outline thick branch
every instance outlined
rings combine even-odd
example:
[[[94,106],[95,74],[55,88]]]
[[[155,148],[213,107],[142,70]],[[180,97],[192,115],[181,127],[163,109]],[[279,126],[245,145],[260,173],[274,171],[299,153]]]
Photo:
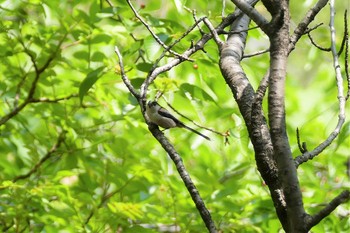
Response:
[[[266,184],[268,185],[275,208],[278,217],[284,229],[287,229],[288,225],[287,210],[281,182],[278,176],[278,172],[276,163],[273,157],[274,152],[270,134],[269,129],[267,125],[262,106],[262,102],[268,86],[269,78],[270,74],[268,71],[263,78],[255,94],[254,99],[252,104],[251,119],[252,122],[251,137],[255,152],[255,158],[257,162],[258,169]]]
[[[289,39],[289,6],[287,0],[283,0],[274,7],[279,7],[279,11],[272,20],[275,26],[273,32],[269,36],[271,44],[270,52],[271,56],[270,65],[270,73],[268,95],[268,110],[270,130],[274,153],[274,158],[277,164],[278,170],[278,176],[282,184],[283,192],[287,207],[288,227],[283,229],[287,232],[304,232],[304,219],[306,215],[303,205],[302,196],[300,188],[296,169],[293,162],[293,159],[286,130],[285,107],[285,82],[288,53]]]
[[[273,151],[270,135],[261,105],[263,97],[267,87],[268,79],[268,73],[264,78],[256,95],[240,64],[245,46],[245,40],[247,35],[247,31],[250,20],[248,16],[244,15],[239,17],[231,26],[230,31],[236,31],[240,33],[230,35],[227,41],[222,48],[220,52],[220,68],[224,78],[231,89],[247,127],[255,152],[255,156],[258,169],[269,188],[275,206],[276,212],[283,226],[287,224],[286,219],[286,208],[283,193],[281,189],[281,185],[278,179],[277,173],[277,169],[272,157]]]

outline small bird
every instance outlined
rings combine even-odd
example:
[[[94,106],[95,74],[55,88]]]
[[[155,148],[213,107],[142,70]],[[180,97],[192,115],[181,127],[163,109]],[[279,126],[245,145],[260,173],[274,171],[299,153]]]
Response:
[[[191,128],[187,126],[171,114],[164,108],[159,105],[156,101],[149,101],[146,106],[146,113],[149,118],[151,122],[166,129],[172,128],[176,127],[185,128],[203,137],[208,140],[210,140],[210,138]]]

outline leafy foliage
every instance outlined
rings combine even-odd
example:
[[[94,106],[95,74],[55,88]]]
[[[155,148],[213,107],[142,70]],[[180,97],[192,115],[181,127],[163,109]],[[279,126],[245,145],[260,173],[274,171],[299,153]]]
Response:
[[[0,152],[0,223],[2,231],[15,232],[58,232],[63,229],[67,232],[153,232],[177,230],[183,232],[203,232],[205,228],[187,192],[167,156],[148,131],[137,105],[120,79],[120,70],[113,48],[116,44],[121,50],[128,74],[134,84],[140,84],[161,52],[159,45],[132,13],[124,1],[116,0],[113,8],[104,1],[57,1],[0,1]],[[165,98],[180,112],[194,121],[220,132],[231,131],[230,145],[224,145],[223,138],[214,134],[210,135],[213,140],[208,143],[182,129],[172,129],[166,133],[181,154],[217,225],[224,232],[277,232],[280,228],[269,194],[256,169],[253,153],[243,121],[218,68],[218,55],[215,43],[210,42],[205,46],[206,53],[197,53],[192,57],[196,63],[187,62],[169,71],[152,86],[150,99],[161,89],[165,94]],[[308,39],[304,38],[301,47],[292,55],[287,83],[287,113],[288,131],[294,155],[299,155],[295,134],[296,127],[301,128],[301,138],[312,148],[325,139],[336,123],[336,90],[328,56],[312,47]],[[306,205],[310,211],[321,209],[313,203],[324,203],[332,199],[340,187],[349,187],[345,163],[349,157],[349,120],[334,145],[320,156],[299,168]],[[169,44],[179,38],[193,23],[192,13],[182,6],[197,10],[197,16],[207,15],[214,25],[221,19],[221,3],[210,1],[188,2],[174,1],[164,5],[156,1],[136,1],[135,6],[163,42]],[[349,230],[348,208],[341,208],[314,228],[314,232],[345,232]],[[267,67],[267,55],[245,59],[245,70],[254,83],[258,84]],[[253,39],[247,41],[250,53],[267,47],[261,32],[252,29]],[[197,28],[172,49],[180,52],[188,48],[201,35]],[[303,6],[291,3],[294,15],[304,13]],[[330,39],[321,32],[313,36],[322,42]],[[327,24],[326,11],[319,20]],[[342,20],[340,16],[338,24],[341,33]],[[172,59],[166,57],[160,64]],[[234,7],[227,6],[227,13]],[[299,57],[308,57],[307,62]]]

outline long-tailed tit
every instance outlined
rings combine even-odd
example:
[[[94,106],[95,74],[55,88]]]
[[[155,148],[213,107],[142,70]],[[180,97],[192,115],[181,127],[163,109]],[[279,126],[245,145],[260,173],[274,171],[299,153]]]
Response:
[[[171,114],[164,108],[159,105],[156,101],[149,101],[146,106],[146,113],[149,118],[151,122],[166,129],[177,127],[185,128],[203,137],[208,140],[210,140],[210,138],[191,128],[187,126],[176,118]]]

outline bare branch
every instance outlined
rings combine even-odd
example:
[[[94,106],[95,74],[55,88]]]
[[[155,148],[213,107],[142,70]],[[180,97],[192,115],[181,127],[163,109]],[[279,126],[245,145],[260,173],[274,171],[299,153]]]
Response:
[[[184,33],[183,33],[181,37],[177,39],[171,44],[168,47],[168,48],[163,51],[159,58],[155,61],[153,66],[152,69],[153,71],[156,68],[161,59],[165,56],[166,52],[167,52],[184,38],[202,21],[203,21],[204,17],[197,20],[196,20],[194,25],[193,25]],[[193,61],[192,59],[188,58],[186,59],[189,61]]]
[[[346,101],[349,99],[350,95],[350,82],[349,65],[349,32],[348,23],[347,11],[345,11],[344,16],[344,25],[345,43],[345,56],[345,72],[347,83],[347,90]]]
[[[346,102],[349,99],[350,95],[350,82],[349,65],[349,47],[348,42],[349,44],[349,38],[347,38],[347,42],[345,55],[345,73],[347,81],[347,89]]]
[[[348,35],[348,31],[347,27],[348,29],[347,20],[347,10],[345,10],[344,15],[344,33],[342,41],[341,46],[338,52],[338,55],[339,57],[342,53],[344,49],[344,47],[347,45],[345,45],[347,41]]]
[[[175,58],[175,59],[164,65],[163,66],[154,68],[149,74],[144,82],[141,86],[140,91],[140,96],[143,101],[146,98],[148,86],[151,84],[158,75],[171,69],[185,60],[179,58]],[[204,45],[212,38],[212,34],[210,33],[208,34],[204,34],[201,38],[196,44],[192,46],[181,55],[185,57],[189,57],[193,54],[199,50],[203,50]],[[229,15],[215,28],[217,32],[223,31],[224,28],[228,26],[236,19],[242,14],[242,11],[238,10],[233,13]],[[249,0],[248,3],[254,5],[257,1],[258,0]],[[194,27],[198,24],[195,24],[191,27]],[[194,30],[192,29],[187,32]]]
[[[202,36],[203,35],[206,34],[204,32],[199,25],[199,23],[197,19],[196,12],[195,8],[193,11],[192,9],[192,13],[193,17],[198,29]],[[203,16],[202,18],[204,18]]]
[[[345,103],[346,103],[344,95],[343,80],[337,54],[336,47],[336,39],[335,33],[336,35],[334,24],[335,11],[334,6],[334,0],[330,0],[330,23],[329,25],[331,33],[331,48],[333,59],[333,66],[335,70],[336,77],[336,81],[338,96],[338,104],[339,110],[338,117],[338,121],[336,126],[332,133],[328,137],[328,138],[313,150],[309,152],[303,154],[295,158],[295,163],[296,167],[320,154],[321,152],[329,146],[338,135],[345,121]]]
[[[307,29],[309,24],[313,21],[315,17],[326,4],[327,4],[328,0],[319,0],[306,14],[302,21],[298,24],[297,28],[294,30],[293,34],[290,38],[289,51],[290,52],[294,49],[297,42],[301,37],[301,36],[305,34],[305,32]]]
[[[21,89],[23,86],[25,82],[27,77],[28,77],[28,75],[26,72],[23,76],[22,78],[21,76],[21,81],[17,84],[16,93],[13,105],[14,109],[15,108],[19,105],[18,104],[20,97],[20,93]]]
[[[148,86],[155,80],[158,75],[171,69],[185,60],[179,58],[175,58],[166,64],[162,66],[154,68],[149,74],[145,81],[144,82],[141,86],[140,95],[141,99],[145,99],[147,92]],[[199,50],[203,50],[204,44],[212,38],[212,34],[206,34],[202,36],[202,38],[193,46],[192,46],[188,49],[181,55],[184,57],[189,57],[193,54]],[[192,26],[194,28],[196,24]]]
[[[225,15],[226,1],[226,0],[222,0],[222,7],[221,16],[223,19]]]
[[[298,147],[301,153],[304,153],[308,151],[307,148],[306,144],[305,142],[301,143],[300,140],[300,135],[299,128],[297,128],[296,131],[297,141]]]
[[[242,59],[247,58],[248,58],[264,54],[269,52],[270,50],[271,49],[267,49],[260,51],[250,54],[244,54],[242,58]]]
[[[216,30],[215,29],[211,23],[207,18],[204,18],[204,22],[210,31],[216,43],[217,43],[220,49],[223,45],[223,43],[219,37]]]
[[[122,79],[124,83],[135,98],[139,100],[140,96],[136,91],[132,85],[130,81],[125,72],[123,61],[122,55],[121,54],[117,46],[115,46],[115,53],[117,54],[119,61],[119,63],[121,74]]]
[[[260,26],[255,26],[250,28],[249,28],[245,30],[234,31],[230,31],[228,32],[223,30],[219,31],[216,32],[219,34],[225,34],[229,35],[234,34],[239,34],[239,33],[252,30],[260,28],[258,27]]]
[[[157,42],[159,44],[165,49],[168,49],[168,46],[164,44],[158,36],[153,32],[151,28],[142,18],[133,6],[130,1],[131,0],[127,0],[127,2],[137,19],[144,25],[151,34],[153,37]],[[180,54],[176,52],[169,49],[168,51],[172,54],[181,58],[182,59],[187,60],[188,58],[183,56]]]
[[[25,179],[29,177],[35,173],[44,163],[46,161],[56,152],[61,145],[65,138],[66,131],[63,130],[59,135],[57,140],[56,142],[52,147],[46,154],[45,156],[40,159],[38,163],[34,165],[34,166],[30,171],[25,174],[17,176],[13,179],[13,182],[17,182],[18,180]]]
[[[325,48],[318,45],[316,43],[313,39],[309,31],[308,36],[311,42],[314,46],[322,51],[326,51],[327,52],[331,51],[331,48]]]
[[[272,157],[273,151],[269,130],[261,106],[262,100],[268,86],[269,72],[264,76],[256,94],[253,89],[240,64],[245,45],[245,41],[250,20],[248,16],[239,15],[240,10],[237,9],[232,15],[238,15],[237,18],[231,25],[230,31],[236,32],[239,31],[239,34],[230,34],[227,40],[226,44],[220,52],[220,68],[224,78],[231,89],[243,117],[255,150],[255,157],[259,172],[268,186],[276,209],[276,212],[283,226],[287,225],[286,218],[286,207],[280,181],[278,177],[276,165]]]
[[[307,34],[312,31],[317,29],[319,27],[323,25],[323,23],[321,23],[317,24],[317,25],[310,28],[307,28],[304,33],[305,34]]]
[[[72,95],[67,95],[69,96],[54,99],[50,99],[45,97],[37,98],[39,99],[34,99],[34,98],[29,101],[32,103],[56,103],[63,100],[67,100],[75,97],[78,97],[78,94],[70,94]]]
[[[204,202],[191,178],[184,165],[181,156],[177,152],[173,146],[155,124],[149,124],[149,129],[155,138],[156,138],[173,161],[179,174],[187,189],[190,194],[192,199],[196,206],[209,232],[213,233],[217,232],[215,224],[212,219],[210,213],[206,207]]]
[[[323,219],[333,212],[338,206],[349,201],[350,199],[350,191],[346,190],[341,193],[336,197],[320,211],[316,214],[310,217],[310,220],[306,222],[307,224],[307,230],[311,229],[312,227],[316,225]]]

